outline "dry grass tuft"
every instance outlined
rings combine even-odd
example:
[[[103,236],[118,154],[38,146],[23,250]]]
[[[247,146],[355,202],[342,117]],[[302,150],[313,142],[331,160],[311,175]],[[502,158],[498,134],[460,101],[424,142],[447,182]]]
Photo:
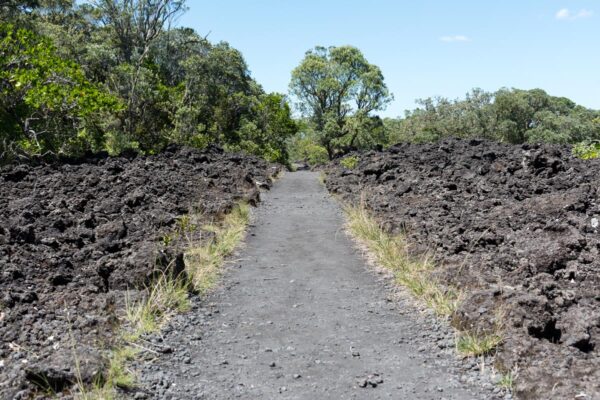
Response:
[[[193,288],[202,294],[215,285],[220,275],[221,267],[224,262],[225,257],[231,254],[238,244],[243,239],[250,215],[250,207],[246,204],[240,204],[233,209],[223,220],[220,224],[205,226],[204,229],[214,233],[213,239],[207,243],[199,246],[190,246],[184,257],[187,271]]]
[[[194,290],[202,293],[209,289],[217,282],[222,265],[225,259],[235,248],[243,238],[250,213],[248,204],[240,204],[224,217],[221,223],[203,227],[204,230],[212,232],[215,236],[209,241],[200,245],[196,245],[190,241],[188,249],[185,253],[184,258],[186,266],[186,277],[173,277],[167,274],[163,274],[147,289],[146,294],[141,300],[134,302],[126,301],[126,316],[127,326],[124,338],[129,341],[134,341],[147,333],[158,331],[165,322],[175,313],[185,312],[190,309],[189,291]],[[176,234],[182,237],[197,229],[189,216],[179,218]]]
[[[375,258],[377,264],[394,273],[396,279],[398,283],[408,288],[415,297],[423,301],[439,315],[448,316],[452,315],[456,310],[460,301],[461,295],[459,290],[443,288],[432,276],[433,264],[427,256],[415,257],[409,254],[408,245],[402,235],[391,235],[385,232],[363,206],[357,207],[347,207],[345,210],[348,217],[348,226],[351,233],[366,246]]]
[[[322,171],[320,171],[318,177],[319,183],[324,186],[326,185],[326,174]]]
[[[110,356],[108,369],[103,380],[93,384],[91,388],[86,387],[79,378],[77,386],[77,392],[74,396],[75,399],[82,400],[112,400],[117,398],[115,388],[129,389],[133,387],[136,379],[132,371],[128,370],[127,363],[135,357],[138,351],[131,347],[122,347],[113,350]]]
[[[188,289],[189,285],[182,279],[173,278],[165,274],[161,274],[157,280],[147,289],[146,294],[142,299],[134,302],[126,301],[125,318],[127,324],[124,330],[123,338],[127,341],[135,341],[145,334],[158,331],[171,315],[178,312],[184,312],[190,309],[190,302],[188,296]]]
[[[432,275],[434,266],[429,257],[425,256],[417,257],[410,255],[408,245],[403,235],[391,235],[385,232],[376,221],[368,212],[364,206],[348,207],[345,210],[348,217],[348,226],[351,233],[366,246],[369,251],[374,257],[377,264],[394,273],[396,281],[410,290],[414,296],[424,302],[440,316],[450,316],[455,313],[460,303],[462,295],[458,289],[443,287]],[[506,317],[504,308],[500,307],[496,310],[495,325],[492,332],[483,333],[457,332],[456,345],[457,352],[464,356],[479,356],[492,354],[503,341],[503,325]]]
[[[506,320],[507,312],[504,306],[499,306],[494,313],[494,325],[490,332],[463,332],[458,334],[456,340],[456,348],[458,353],[464,356],[479,356],[492,354],[496,349],[504,340],[504,324]]]
[[[160,273],[158,278],[148,287],[140,298],[134,301],[126,300],[124,324],[121,328],[120,336],[122,343],[135,343],[145,334],[156,332],[175,314],[188,311],[191,306],[189,294],[192,290],[202,293],[211,288],[217,281],[225,258],[232,253],[244,236],[250,216],[250,207],[246,204],[239,204],[217,224],[204,226],[203,229],[215,234],[209,242],[198,245],[194,243],[191,238],[198,227],[195,223],[197,215],[186,215],[178,218],[175,231],[162,237],[163,245],[167,246],[179,239],[188,239],[188,249],[185,254],[186,274],[175,277],[167,273]],[[87,388],[80,379],[77,385],[77,392],[73,397],[83,400],[111,400],[116,398],[116,388],[128,389],[135,385],[135,376],[127,367],[128,362],[134,358],[138,351],[131,346],[122,346],[112,350],[109,357],[108,368],[102,380]]]
[[[518,371],[516,368],[504,374],[503,374],[498,382],[498,386],[502,388],[510,391],[514,391],[516,380],[518,377]]]

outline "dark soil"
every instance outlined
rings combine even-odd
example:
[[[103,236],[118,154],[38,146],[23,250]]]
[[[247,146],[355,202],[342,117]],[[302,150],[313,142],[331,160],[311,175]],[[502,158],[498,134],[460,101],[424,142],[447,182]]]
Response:
[[[150,282],[158,267],[174,266],[181,269],[182,255],[171,247],[166,248],[159,238],[176,227],[178,217],[193,210],[202,212],[208,221],[216,218],[242,199],[255,204],[259,198],[258,186],[269,186],[273,169],[257,158],[236,154],[227,154],[216,148],[200,151],[172,146],[158,156],[111,158],[103,155],[77,160],[38,162],[2,168],[0,176],[0,399],[28,398],[37,384],[59,392],[67,390],[79,377],[88,384],[102,371],[105,363],[100,349],[110,346],[113,330],[128,291],[142,288]],[[76,359],[80,364],[79,374],[75,364]]]
[[[524,399],[600,399],[600,209],[600,160],[586,161],[573,158],[567,147],[526,145],[520,146],[503,145],[479,140],[447,140],[434,144],[399,144],[385,151],[362,153],[356,169],[348,170],[337,162],[328,167],[327,188],[349,203],[364,202],[390,232],[405,232],[416,253],[431,252],[437,260],[438,276],[444,283],[465,289],[466,297],[453,322],[461,328],[481,332],[489,331],[500,310],[504,310],[505,340],[496,357],[501,369],[518,371],[516,395]]]

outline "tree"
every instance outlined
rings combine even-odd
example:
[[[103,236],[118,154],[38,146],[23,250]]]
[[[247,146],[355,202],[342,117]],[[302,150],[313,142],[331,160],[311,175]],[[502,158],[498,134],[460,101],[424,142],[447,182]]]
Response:
[[[0,140],[0,152],[25,153],[41,154],[47,152],[71,154],[85,150],[98,150],[103,149],[105,113],[116,112],[119,108],[118,100],[104,91],[101,87],[87,80],[81,68],[77,64],[60,58],[49,40],[24,29],[17,29],[12,25],[0,24]],[[9,154],[2,154],[6,159]]]
[[[478,88],[467,94],[464,100],[449,100],[445,98],[429,98],[416,101],[421,106],[413,111],[407,111],[404,119],[385,119],[387,143],[391,144],[401,141],[423,142],[437,140],[444,137],[483,138],[511,143],[539,142],[552,143],[573,143],[589,140],[594,140],[600,137],[599,113],[577,105],[567,98],[551,96],[541,89],[523,90],[503,88],[494,93],[486,92]]]
[[[292,118],[290,108],[283,95],[276,93],[260,95],[258,101],[254,103],[251,112],[252,118],[249,120],[245,119],[242,124],[238,132],[239,142],[238,146],[240,150],[244,150],[253,154],[259,155],[271,162],[278,162],[284,164],[288,164],[287,140],[298,132],[298,126]]]
[[[594,121],[598,114],[577,105],[567,98],[551,96],[541,89],[526,90],[510,89],[501,89],[496,93],[494,105],[499,123],[499,132],[503,140],[512,143],[534,142],[569,143],[590,139],[596,139],[600,133],[597,125]]]
[[[97,0],[93,3],[101,13],[101,20],[104,25],[111,28],[114,33],[116,42],[125,63],[141,63],[147,55],[153,42],[164,32],[164,26],[185,11],[185,0]]]
[[[146,121],[143,116],[152,116],[152,112],[148,106],[148,94],[157,95],[157,92],[149,93],[148,88],[157,86],[160,80],[146,63],[147,58],[154,43],[165,31],[165,27],[174,19],[185,11],[185,0],[97,0],[93,2],[100,15],[100,20],[105,27],[109,29],[117,46],[122,64],[119,69],[116,81],[117,85],[111,89],[118,91],[126,101],[126,109],[122,117],[122,123],[129,138],[137,140],[139,136],[137,132],[150,132],[150,128],[156,131],[156,126],[142,126]],[[154,139],[151,143],[142,143],[144,150],[154,150]],[[162,97],[158,93],[158,100]]]
[[[362,121],[369,120],[371,112],[384,109],[392,99],[384,80],[381,70],[376,66],[369,63],[357,48],[349,46],[339,47],[317,47],[308,51],[299,66],[293,69],[290,90],[299,102],[300,110],[311,120],[319,134],[319,143],[326,148],[330,159],[337,153],[345,151],[349,149],[341,144],[352,146],[358,136],[345,127],[351,117]],[[347,141],[342,140],[350,135],[354,138]]]
[[[173,111],[175,126],[174,135],[183,142],[208,143],[237,143],[236,132],[240,128],[241,119],[250,112],[253,99],[263,92],[251,78],[245,60],[239,51],[230,47],[227,43],[212,44],[205,42],[197,45],[196,49],[183,58],[179,65],[183,70],[179,73],[177,65],[168,75],[172,76],[182,73],[182,80],[178,82],[182,89],[177,96]]]
[[[7,21],[14,21],[22,15],[26,13],[29,13],[40,5],[40,0],[2,0],[0,3],[0,20]]]
[[[183,0],[0,0],[0,17],[13,21],[12,27],[25,27],[27,32],[4,28],[0,36],[0,138],[2,159],[10,148],[21,153],[43,153],[48,151],[74,155],[83,150],[107,150],[114,155],[130,148],[145,153],[160,152],[168,143],[178,143],[202,148],[213,143],[228,149],[246,151],[273,161],[287,163],[287,138],[297,131],[286,97],[276,94],[267,94],[252,77],[241,53],[224,42],[213,44],[189,28],[170,29],[171,23],[185,8]]]

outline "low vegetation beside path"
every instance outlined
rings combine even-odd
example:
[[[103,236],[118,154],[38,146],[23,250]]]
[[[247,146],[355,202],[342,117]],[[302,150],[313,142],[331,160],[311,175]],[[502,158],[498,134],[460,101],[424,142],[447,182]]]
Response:
[[[133,389],[136,385],[136,372],[129,369],[129,363],[141,352],[154,351],[145,347],[144,336],[157,332],[167,323],[172,315],[189,311],[190,307],[189,295],[202,294],[209,290],[217,283],[226,257],[231,254],[243,238],[250,216],[249,204],[239,203],[218,221],[211,224],[203,225],[206,216],[198,214],[179,217],[175,230],[163,237],[163,242],[168,237],[169,244],[183,247],[184,269],[178,273],[170,269],[158,270],[156,278],[140,293],[136,293],[137,300],[127,300],[116,346],[109,352],[108,367],[101,380],[96,381],[90,388],[79,383],[76,396],[86,400],[109,400],[116,397],[119,389]]]

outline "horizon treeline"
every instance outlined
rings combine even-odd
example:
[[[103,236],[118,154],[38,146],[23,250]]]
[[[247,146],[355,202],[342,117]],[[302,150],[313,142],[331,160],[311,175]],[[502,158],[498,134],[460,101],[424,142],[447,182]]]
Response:
[[[451,136],[455,137],[470,138],[476,137],[514,144],[539,142],[558,144],[572,144],[590,140],[600,140],[600,111],[589,109],[579,105],[567,98],[551,96],[541,89],[524,90],[503,88],[495,92],[489,92],[476,88],[466,94],[464,99],[451,100],[441,97],[416,100],[419,107],[412,111],[407,111],[404,118],[388,118],[384,120],[390,141],[404,141],[425,142]]]
[[[584,158],[593,158],[600,155],[600,111],[587,108],[576,104],[568,98],[551,96],[541,89],[524,90],[503,88],[495,92],[489,92],[476,88],[467,93],[464,99],[451,100],[441,97],[421,99],[417,100],[418,107],[412,111],[406,110],[404,117],[390,118],[370,117],[368,126],[353,135],[364,139],[355,141],[352,147],[340,147],[334,157],[339,157],[351,151],[384,148],[402,142],[420,143],[431,142],[450,137],[465,138],[481,138],[509,144],[538,143],[573,145],[575,154]],[[312,164],[324,163],[330,158],[321,138],[321,134],[307,116],[299,133],[291,139],[290,152],[293,158],[303,159]]]
[[[600,152],[600,145],[593,142],[600,140],[600,111],[585,108],[564,97],[551,96],[542,89],[526,90],[503,88],[495,92],[489,92],[476,88],[467,93],[464,99],[451,100],[441,97],[417,99],[417,108],[398,118],[380,118],[376,113],[385,109],[394,97],[387,87],[382,70],[368,62],[360,50],[351,46],[329,47],[318,46],[306,52],[304,59],[292,72],[290,91],[298,102],[297,106],[302,115],[300,132],[290,139],[290,153],[294,159],[305,160],[312,164],[319,164],[353,151],[387,147],[399,142],[433,142],[445,137],[480,138],[513,144],[528,143],[576,144],[575,153],[581,156],[591,157]]]
[[[579,144],[576,148],[583,156],[600,153],[600,111],[585,108],[564,97],[551,96],[541,89],[525,90],[503,88],[495,92],[473,89],[462,99],[451,100],[441,97],[417,100],[418,107],[399,118],[382,118],[377,114],[395,98],[386,85],[383,72],[367,60],[359,49],[351,46],[329,47],[316,46],[308,51],[290,76],[290,94],[300,115],[294,119],[288,96],[280,93],[267,93],[252,77],[242,54],[225,42],[213,43],[190,28],[173,26],[186,9],[185,0],[94,0],[83,2],[72,0],[4,0],[0,5],[0,164],[31,155],[57,154],[77,156],[87,152],[106,151],[113,156],[130,149],[147,155],[159,152],[168,144],[175,143],[201,148],[213,143],[231,151],[244,151],[281,164],[303,159],[315,165],[356,150],[387,147],[398,142],[428,142],[447,137],[482,138],[508,143],[540,142],[562,144]]]
[[[147,154],[159,152],[170,142],[202,148],[214,143],[232,151],[245,151],[275,162],[288,163],[286,139],[296,134],[297,128],[285,95],[267,92],[252,78],[242,54],[225,42],[213,43],[190,28],[171,27],[186,9],[184,0],[99,0],[81,3],[71,0],[5,0],[0,6],[0,156],[3,161],[39,154],[79,155],[87,151],[107,151],[113,155],[131,149]]]

